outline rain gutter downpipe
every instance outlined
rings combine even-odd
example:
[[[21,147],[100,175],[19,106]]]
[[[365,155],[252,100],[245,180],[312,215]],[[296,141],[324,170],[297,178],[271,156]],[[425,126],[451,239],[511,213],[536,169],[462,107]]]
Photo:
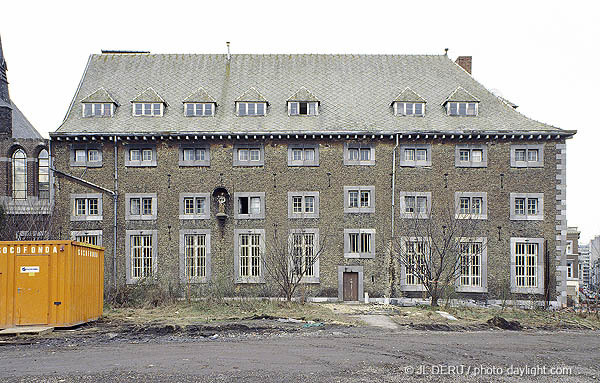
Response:
[[[116,295],[117,283],[117,260],[116,256],[117,250],[117,218],[118,186],[118,152],[117,137],[115,134],[114,139],[114,182],[113,205],[113,269],[113,282]]]
[[[392,181],[391,194],[392,198],[391,209],[391,234],[392,244],[393,246],[394,236],[395,214],[395,196],[396,174],[396,155],[397,149],[399,145],[399,134],[396,134],[396,142],[393,151],[393,160]]]

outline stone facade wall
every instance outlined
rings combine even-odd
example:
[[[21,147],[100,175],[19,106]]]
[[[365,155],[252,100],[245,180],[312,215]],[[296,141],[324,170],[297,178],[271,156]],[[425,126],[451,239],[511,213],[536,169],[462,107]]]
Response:
[[[231,295],[261,295],[269,292],[265,285],[234,284],[234,257],[233,238],[235,229],[264,229],[267,242],[276,233],[299,227],[316,228],[327,238],[325,251],[320,260],[320,283],[309,287],[309,295],[333,297],[338,296],[338,266],[363,266],[364,291],[372,297],[406,295],[400,287],[398,266],[388,253],[391,236],[393,155],[395,140],[387,136],[363,141],[375,145],[375,166],[353,166],[343,165],[343,142],[362,142],[342,139],[318,139],[320,163],[319,167],[287,167],[287,145],[299,140],[273,139],[257,140],[264,145],[265,165],[260,167],[232,167],[234,140],[199,140],[199,144],[210,143],[210,167],[179,167],[179,147],[185,140],[169,139],[140,142],[144,144],[155,144],[157,149],[157,166],[145,168],[124,167],[125,147],[134,141],[118,141],[117,278],[119,284],[125,284],[125,230],[156,230],[158,241],[158,279],[172,288],[179,289],[179,230],[184,229],[211,229],[212,285]],[[544,238],[546,250],[551,252],[559,246],[556,227],[557,206],[557,141],[540,141],[544,146],[544,166],[540,168],[511,168],[510,163],[510,147],[513,142],[503,140],[467,141],[488,145],[488,168],[455,168],[455,145],[463,142],[456,140],[403,140],[399,144],[415,143],[432,145],[432,166],[423,168],[402,167],[397,157],[395,221],[400,221],[400,192],[422,191],[431,192],[434,200],[452,195],[457,191],[488,192],[488,219],[483,222],[481,235],[488,239],[488,294],[463,295],[478,298],[499,298],[510,284],[510,237]],[[70,222],[71,193],[95,193],[99,191],[64,177],[56,177],[56,210],[59,214],[62,239],[75,230],[103,230],[102,245],[106,248],[105,283],[108,288],[112,285],[113,215],[112,195],[103,193],[103,221]],[[55,164],[58,169],[108,189],[114,190],[114,143],[108,140],[95,142],[101,145],[103,162],[100,168],[71,167],[69,161],[72,142],[54,140],[52,146]],[[222,225],[215,217],[217,206],[211,196],[211,217],[207,220],[179,220],[179,193],[211,193],[218,187],[226,188],[230,196],[227,209],[228,217]],[[510,221],[509,198],[511,193],[544,193],[544,221]],[[344,229],[376,229],[376,254],[374,259],[344,259]],[[320,218],[300,220],[287,218],[287,191],[320,191]],[[125,221],[125,193],[156,193],[158,200],[157,220],[152,221]],[[235,192],[264,192],[266,196],[266,219],[234,220],[233,197]],[[375,186],[375,213],[344,214],[344,186]],[[550,291],[557,291],[556,275],[552,272],[550,278]],[[562,266],[562,259],[551,257],[551,267]],[[198,294],[203,294],[207,286],[194,286]]]

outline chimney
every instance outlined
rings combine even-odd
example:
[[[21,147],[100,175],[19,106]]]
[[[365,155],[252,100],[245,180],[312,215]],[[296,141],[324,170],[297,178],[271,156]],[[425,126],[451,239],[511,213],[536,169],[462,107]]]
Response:
[[[470,74],[472,74],[472,56],[459,56],[456,60],[455,62],[466,71]]]
[[[230,42],[226,42],[227,50],[227,56],[226,56],[228,61],[232,60],[231,59],[230,46]]]
[[[12,135],[12,108],[8,90],[7,71],[7,67],[6,62],[4,58],[1,40],[0,41],[0,135]]]

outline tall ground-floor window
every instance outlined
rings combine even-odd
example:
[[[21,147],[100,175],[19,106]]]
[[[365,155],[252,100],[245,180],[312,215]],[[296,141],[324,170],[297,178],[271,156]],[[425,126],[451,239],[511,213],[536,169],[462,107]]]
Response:
[[[314,247],[315,233],[292,233],[293,251],[293,261],[296,275],[302,275],[307,277],[311,277],[315,276],[315,252]]]
[[[185,273],[186,279],[206,278],[207,274],[207,234],[184,234],[185,250]]]
[[[460,276],[459,281],[461,286],[468,287],[482,287],[482,249],[483,247],[481,242],[462,242],[460,245]]]
[[[423,283],[419,277],[423,278],[426,268],[427,242],[420,240],[408,240],[404,242],[405,250],[405,285],[418,285]]]
[[[135,279],[145,278],[153,276],[153,252],[152,235],[131,235],[130,240],[131,277]]]
[[[239,234],[239,277],[261,277],[261,251],[260,242],[261,238],[260,234]]]
[[[517,242],[515,246],[515,281],[516,287],[522,287],[529,288],[538,286],[537,274],[539,250],[539,246],[538,243]]]

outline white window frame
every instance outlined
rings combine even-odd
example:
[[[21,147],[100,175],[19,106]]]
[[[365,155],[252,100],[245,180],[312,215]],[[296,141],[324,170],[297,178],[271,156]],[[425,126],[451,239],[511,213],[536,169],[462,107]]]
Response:
[[[487,219],[488,217],[487,210],[488,212],[487,196],[487,192],[464,192],[457,191],[455,194],[455,219]],[[481,213],[478,214],[474,213],[470,213],[466,214],[461,212],[461,198],[470,198],[470,207],[472,206],[472,202],[473,198],[482,198]]]
[[[140,221],[157,220],[157,193],[125,193],[125,217],[126,221]],[[144,198],[152,198],[152,206],[151,208],[152,214],[143,214],[143,208],[142,206]],[[131,214],[131,199],[140,199],[140,214]]]
[[[194,144],[186,145],[188,144],[181,144],[179,148],[179,167],[206,167],[210,166],[210,145],[206,144],[202,145]],[[184,151],[189,149],[198,150],[205,150],[205,160],[198,159],[190,160],[186,160],[184,155]]]
[[[424,117],[425,113],[426,102],[410,101],[394,101],[394,113],[396,116],[417,117]],[[422,114],[415,114],[416,104],[422,104]],[[412,112],[411,114],[407,114],[408,105],[411,105]]]
[[[179,193],[179,219],[184,220],[198,220],[210,219],[210,207],[211,203],[210,198],[210,193]],[[192,198],[194,201],[194,211],[196,208],[197,199],[204,198],[205,202],[205,207],[204,212],[199,214],[195,211],[194,214],[186,214],[185,209],[185,200],[188,198]]]
[[[483,168],[488,166],[488,152],[486,144],[456,144],[455,147],[455,167]],[[482,162],[477,162],[473,161],[473,156],[472,154],[474,150],[482,150]],[[469,150],[469,161],[462,161],[460,157],[460,152],[463,150]]]
[[[210,102],[184,102],[183,105],[183,113],[184,117],[214,117],[216,110],[216,103]],[[211,105],[211,114],[206,114],[206,105]],[[188,107],[192,105],[194,113],[190,115],[188,112]],[[198,112],[200,109],[201,113],[199,115]]]
[[[540,144],[512,144],[510,148],[511,149],[510,156],[510,161],[511,167],[520,168],[535,168],[544,167],[544,143]],[[537,149],[538,155],[538,161],[528,161],[528,151]],[[516,150],[525,150],[525,161],[517,161],[516,154]]]
[[[479,256],[480,280],[480,286],[467,285],[463,285],[461,280],[462,274],[462,270],[459,265],[457,272],[458,273],[455,288],[457,292],[478,293],[488,293],[487,268],[487,237],[462,237],[457,239],[457,241],[470,244],[475,243],[481,243],[481,248]],[[459,253],[458,262],[462,262],[462,255]],[[468,265],[469,269],[471,269],[472,265]]]
[[[401,290],[407,292],[414,291],[418,292],[425,291],[425,286],[419,281],[417,276],[414,277],[417,283],[407,283],[409,274],[407,271],[407,265],[403,261],[400,265],[400,280]],[[409,242],[421,242],[425,243],[425,254],[423,254],[423,263],[426,264],[430,257],[430,253],[431,239],[427,237],[414,237],[402,236],[400,238],[401,254],[407,256],[406,243]]]
[[[511,237],[510,241],[511,249],[511,293],[530,294],[544,294],[544,259],[545,255],[544,242],[544,238],[533,238]],[[536,267],[535,274],[537,283],[535,287],[523,287],[517,286],[516,275],[516,246],[520,243],[531,244],[529,243],[537,244],[537,261],[534,266]]]
[[[126,244],[125,242],[126,250],[126,284],[134,284],[139,282],[142,278],[140,277],[132,277],[132,271],[133,267],[132,262],[132,245],[131,240],[132,236],[150,236],[152,244],[151,254],[152,262],[152,276],[147,277],[146,281],[154,282],[158,273],[158,266],[157,262],[158,256],[157,252],[158,246],[157,236],[158,230],[126,230]]]
[[[212,259],[211,244],[211,230],[207,229],[181,229],[179,237],[179,271],[180,281],[185,284],[190,283],[194,284],[201,283],[208,283],[211,278],[212,272],[211,257]],[[205,247],[206,251],[205,260],[205,276],[201,277],[192,277],[188,278],[186,274],[186,263],[187,259],[186,254],[186,248],[185,237],[188,235],[205,235]]]
[[[105,102],[103,103],[82,103],[82,117],[87,118],[111,117],[114,115],[114,111],[115,105],[111,102]],[[87,116],[85,111],[86,105],[91,105],[91,110],[92,114]],[[104,114],[107,105],[111,106],[110,107],[109,114],[107,115]],[[97,108],[100,108],[100,115],[95,114]]]
[[[319,115],[319,102],[305,101],[288,101],[288,116],[306,116],[310,117]],[[307,103],[307,114],[300,114],[300,103]],[[310,113],[311,105],[313,106],[314,113]],[[294,114],[294,108],[296,112]]]
[[[132,145],[126,145],[124,152],[125,160],[124,162],[126,167],[153,167],[157,166],[157,150],[155,145],[146,145],[134,144]],[[140,154],[140,160],[130,160],[130,150],[139,150]],[[143,160],[143,150],[152,150],[152,160]]]
[[[288,144],[288,166],[292,167],[303,166],[319,166],[319,143],[298,143],[296,144]],[[314,160],[306,160],[304,157],[304,152],[308,149],[314,150]],[[303,160],[294,160],[293,154],[294,150],[303,150]]]
[[[290,229],[289,234],[289,240],[293,241],[293,237],[294,235],[299,234],[313,234],[313,256],[316,256],[317,258],[313,264],[313,276],[308,276],[306,275],[301,278],[301,283],[312,284],[316,284],[320,283],[320,254],[318,254],[321,245],[319,237],[319,228],[303,228],[301,229]],[[293,250],[293,243],[292,241],[291,247]]]
[[[96,246],[98,246],[102,247],[102,237],[103,231],[101,230],[86,230],[82,231],[71,231],[70,234],[70,239],[76,241],[78,237],[82,237],[87,236],[91,237],[94,236],[97,238],[97,242]]]
[[[239,117],[259,117],[266,116],[267,112],[267,108],[268,106],[267,102],[255,102],[243,101],[240,101],[236,102],[236,115]],[[264,106],[264,113],[262,114],[257,114],[258,104],[263,104]],[[245,106],[246,114],[241,115],[240,112],[240,104],[245,104]],[[248,114],[249,106],[253,104],[254,113],[256,114]]]
[[[479,102],[473,101],[463,102],[449,101],[446,106],[447,114],[448,116],[463,117],[473,117],[478,116],[478,110]],[[465,110],[466,110],[466,114],[460,114],[460,108],[461,104],[466,105]],[[453,104],[457,104],[456,108],[457,112],[456,114],[451,113],[451,105]],[[468,114],[469,109],[469,104],[474,104],[474,113]]]
[[[419,219],[429,219],[431,211],[432,193],[430,192],[406,192],[402,191],[399,193],[400,201],[400,214],[401,218],[410,219],[418,218]],[[415,210],[417,206],[417,197],[426,197],[427,201],[427,209],[426,213],[420,213],[416,212],[412,213],[410,212],[406,212],[406,201],[405,197],[415,197]]]
[[[234,219],[265,219],[265,192],[234,192]],[[260,199],[260,213],[254,214],[250,212],[251,207],[250,199],[254,197]],[[239,203],[239,198],[241,197],[248,198],[248,214],[243,214],[239,213],[240,204]]]
[[[263,143],[256,143],[252,144],[234,144],[233,151],[233,167],[243,167],[264,166],[265,159],[264,156],[265,152]],[[251,160],[249,156],[247,160],[240,160],[239,155],[239,150],[259,150],[259,160]]]
[[[510,193],[510,220],[524,221],[540,221],[544,220],[544,193]],[[528,213],[528,200],[536,198],[538,202],[538,213],[534,215]],[[521,198],[525,199],[525,214],[517,214],[515,211],[516,204],[515,201],[517,198]]]
[[[376,164],[375,159],[375,145],[372,143],[354,143],[344,142],[344,165],[354,165],[373,166]],[[364,149],[370,149],[369,160],[360,160],[360,151]],[[359,158],[356,160],[349,158],[349,149],[358,149],[359,153]]]
[[[139,117],[159,117],[163,116],[164,112],[164,103],[160,102],[133,102],[132,105],[132,116]],[[136,105],[138,105],[139,104],[143,105],[142,106],[142,112],[143,113],[139,114],[136,112]],[[150,114],[146,114],[144,113],[145,109],[145,105],[151,105],[150,110]],[[158,114],[156,114],[155,107],[156,104],[160,105]]]
[[[264,256],[265,252],[265,229],[234,229],[234,259],[235,281],[236,284],[241,284],[264,283],[266,278],[264,278],[265,272],[264,266],[265,258]],[[240,255],[241,251],[240,246],[240,236],[245,234],[249,234],[250,235],[255,234],[259,235],[260,269],[260,276],[240,276]]]
[[[102,193],[84,193],[82,194],[70,194],[70,207],[71,205],[70,221],[103,221]],[[96,199],[98,203],[98,214],[94,215],[89,215],[89,201],[92,199]],[[81,215],[76,215],[76,206],[77,200],[85,200],[85,214]]]
[[[319,218],[320,193],[317,191],[301,191],[297,192],[287,192],[288,200],[288,218],[293,219],[314,219]],[[305,203],[306,197],[314,197],[314,212],[310,213],[305,213]],[[302,197],[302,213],[295,213],[293,207],[293,197]]]
[[[376,229],[344,229],[344,258],[374,259],[376,252]],[[370,234],[370,252],[351,252],[350,245],[350,234],[358,234],[360,239],[360,234]]]
[[[97,144],[73,144],[70,148],[70,167],[102,167],[102,161],[103,163],[102,154],[102,146]],[[94,151],[94,150],[98,151],[98,161],[90,161],[89,159],[90,151]],[[78,151],[85,151],[85,159],[82,161],[78,161],[76,155]]]
[[[375,213],[375,186],[344,186],[344,213]],[[358,191],[358,207],[350,207],[350,191]],[[370,202],[369,206],[365,207],[361,207],[361,196],[362,192],[368,192]]]
[[[400,150],[400,167],[430,167],[432,163],[432,159],[431,157],[432,153],[432,149],[431,144],[403,144],[399,146]],[[416,153],[419,150],[426,150],[426,160],[418,160]],[[412,160],[405,158],[405,150],[414,150],[414,159]]]

